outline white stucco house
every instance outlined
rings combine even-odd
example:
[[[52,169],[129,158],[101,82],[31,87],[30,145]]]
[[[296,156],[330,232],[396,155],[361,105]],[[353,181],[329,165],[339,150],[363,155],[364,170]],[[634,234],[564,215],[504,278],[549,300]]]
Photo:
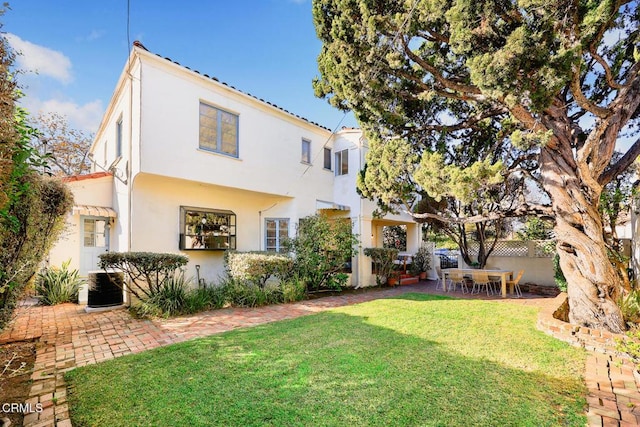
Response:
[[[367,143],[360,130],[348,128],[335,132],[226,84],[153,53],[136,41],[120,77],[90,150],[94,173],[67,180],[75,195],[75,207],[68,217],[69,229],[50,253],[50,265],[59,265],[68,258],[83,275],[97,266],[97,255],[105,251],[145,251],[183,253],[190,258],[187,275],[194,276],[199,265],[200,277],[213,282],[223,273],[223,253],[226,248],[244,251],[279,250],[281,237],[295,235],[297,222],[303,217],[321,212],[335,218],[349,218],[360,241],[359,253],[352,263],[351,286],[360,287],[376,284],[371,272],[371,260],[362,254],[365,247],[382,246],[382,226],[404,224],[407,228],[407,252],[414,253],[420,244],[420,227],[406,214],[387,216],[383,219],[373,218],[374,203],[360,198],[356,191],[356,176],[364,165]]]

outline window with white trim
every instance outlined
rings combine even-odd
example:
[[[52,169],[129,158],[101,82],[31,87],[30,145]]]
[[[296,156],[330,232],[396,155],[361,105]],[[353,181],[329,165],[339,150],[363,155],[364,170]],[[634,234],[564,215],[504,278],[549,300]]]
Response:
[[[350,150],[346,149],[335,153],[335,176],[346,175],[349,173],[349,151]]]
[[[283,244],[285,239],[289,237],[289,218],[267,218],[265,221],[265,250],[272,252],[279,252],[283,251]]]
[[[302,139],[301,152],[301,162],[307,164],[311,164],[311,141],[306,139]]]
[[[200,101],[199,114],[199,148],[227,155],[234,157],[238,157],[238,115],[223,110],[204,103]]]

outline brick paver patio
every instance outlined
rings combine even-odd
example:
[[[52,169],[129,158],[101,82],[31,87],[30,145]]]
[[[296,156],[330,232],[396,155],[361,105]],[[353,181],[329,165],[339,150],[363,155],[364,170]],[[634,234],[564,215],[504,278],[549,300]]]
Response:
[[[29,427],[60,426],[71,427],[66,396],[66,386],[63,375],[67,370],[158,347],[239,328],[308,315],[332,308],[412,292],[443,293],[435,288],[435,282],[422,282],[421,284],[327,297],[295,303],[249,309],[235,308],[216,310],[178,318],[149,321],[132,318],[125,309],[88,313],[80,305],[66,304],[51,307],[23,305],[17,311],[16,319],[0,336],[0,344],[26,340],[37,340],[37,350],[29,400],[25,403],[41,403],[44,410],[25,415],[24,426]],[[586,363],[585,376],[589,392],[588,400],[589,406],[588,418],[589,426],[615,426],[640,425],[640,396],[631,363],[610,355],[591,353]],[[551,304],[557,304],[556,299],[528,296],[518,300],[491,298],[497,302],[508,301],[547,308]],[[458,293],[456,297],[470,297]]]

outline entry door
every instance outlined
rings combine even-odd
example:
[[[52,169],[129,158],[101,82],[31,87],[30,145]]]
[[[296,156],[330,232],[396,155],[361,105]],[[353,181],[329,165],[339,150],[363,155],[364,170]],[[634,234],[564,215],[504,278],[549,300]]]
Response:
[[[81,243],[80,276],[87,276],[87,272],[98,269],[99,255],[109,250],[109,218],[103,217],[86,217],[82,216],[80,225],[81,231]]]

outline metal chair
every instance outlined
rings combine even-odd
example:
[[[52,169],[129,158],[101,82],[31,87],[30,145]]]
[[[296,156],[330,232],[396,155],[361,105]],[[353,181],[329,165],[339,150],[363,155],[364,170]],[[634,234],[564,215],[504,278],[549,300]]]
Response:
[[[469,291],[466,282],[464,275],[460,272],[455,271],[450,273],[449,276],[450,284],[448,288],[449,291],[455,291],[458,284],[460,284],[461,289],[462,293],[466,293]]]
[[[509,280],[506,282],[512,294],[514,293],[516,294],[516,298],[521,298],[522,296],[522,292],[519,283],[524,273],[524,270],[520,270],[518,274],[514,280]]]
[[[487,296],[492,295],[494,292],[493,285],[493,281],[489,277],[488,272],[473,272],[472,275],[473,285],[471,293],[476,293],[476,288],[478,293],[480,293],[480,290],[483,286],[486,290]]]
[[[436,290],[441,289],[444,291],[448,290],[447,289],[447,281],[446,276],[443,282],[442,273],[442,271],[440,267],[436,265],[435,269],[437,275]]]

